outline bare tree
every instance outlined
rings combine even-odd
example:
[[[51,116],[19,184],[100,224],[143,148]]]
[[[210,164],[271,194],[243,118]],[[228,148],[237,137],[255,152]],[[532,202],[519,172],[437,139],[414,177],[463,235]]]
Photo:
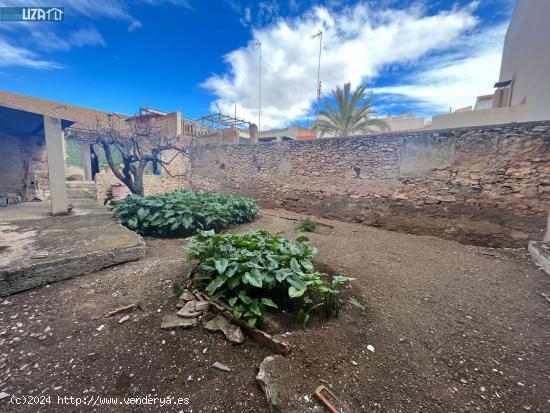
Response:
[[[154,119],[149,116],[137,116],[128,120],[122,120],[113,115],[102,121],[97,119],[96,126],[91,128],[79,127],[70,129],[71,135],[78,141],[100,146],[104,150],[107,162],[115,176],[128,187],[133,194],[144,196],[144,185],[143,178],[145,171],[149,165],[161,168],[170,176],[176,176],[182,174],[174,174],[167,168],[179,157],[189,158],[188,148],[183,144],[181,136],[176,136],[163,130],[160,126],[154,126]],[[122,164],[117,164],[112,154],[117,150],[122,158]]]

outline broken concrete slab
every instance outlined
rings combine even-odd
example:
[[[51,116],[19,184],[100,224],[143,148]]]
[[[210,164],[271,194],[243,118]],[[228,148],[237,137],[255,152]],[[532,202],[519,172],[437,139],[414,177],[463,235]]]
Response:
[[[9,246],[0,256],[0,297],[5,296],[39,286],[93,272],[114,265],[143,258],[146,252],[146,245],[138,234],[116,223],[108,209],[97,207],[77,211],[73,214],[64,216],[50,216],[39,211],[30,210],[27,214],[19,214],[7,209],[0,208],[0,244]],[[25,208],[25,204],[11,206],[10,208]]]
[[[166,314],[163,318],[161,322],[161,329],[187,328],[191,328],[198,325],[198,318],[185,318],[179,317],[175,314],[171,313],[170,314]]]
[[[550,242],[545,242],[531,241],[528,245],[528,249],[530,253],[532,258],[537,264],[541,266],[544,271],[550,274]]]

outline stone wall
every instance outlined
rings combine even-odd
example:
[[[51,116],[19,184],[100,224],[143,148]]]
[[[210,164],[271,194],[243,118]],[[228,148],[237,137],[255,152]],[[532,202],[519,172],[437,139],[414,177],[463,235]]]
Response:
[[[179,189],[189,189],[191,184],[183,177],[172,177],[152,175],[144,175],[144,187],[145,195],[164,194]],[[102,172],[96,175],[95,180],[98,190],[98,201],[101,205],[106,198],[109,190],[112,185],[123,185],[114,174],[102,171]],[[129,190],[124,186],[122,190],[128,194]]]
[[[285,208],[290,210],[411,233],[434,235],[467,243],[496,246],[525,246],[528,239],[542,239],[550,203],[550,122],[531,123],[404,133],[348,138],[336,138],[299,142],[193,147],[191,164],[192,182],[195,188],[229,192],[258,199],[263,206]]]
[[[0,162],[0,193],[10,193],[17,194],[23,201],[32,199],[35,194],[32,184],[33,179],[37,181],[36,194],[41,199],[49,195],[49,189],[47,157],[44,137],[35,137],[19,136],[2,133],[0,136],[0,141],[2,145],[2,159]]]

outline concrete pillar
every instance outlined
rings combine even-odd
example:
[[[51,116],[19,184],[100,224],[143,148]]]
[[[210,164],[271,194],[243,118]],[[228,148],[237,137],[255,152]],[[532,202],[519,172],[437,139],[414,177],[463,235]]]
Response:
[[[81,159],[81,163],[83,168],[84,174],[84,180],[87,181],[92,181],[91,159],[90,150],[90,146],[88,143],[82,142],[80,144]]]
[[[53,215],[59,215],[68,213],[68,199],[65,176],[65,162],[63,154],[63,143],[64,135],[61,126],[61,119],[44,116],[44,129],[46,144],[48,166],[52,212]]]
[[[176,116],[175,114],[176,120],[176,131],[175,129],[176,136],[181,136],[182,134],[182,124],[181,113],[180,111],[176,111]]]
[[[257,133],[258,135],[258,126],[252,123],[250,124],[249,125],[249,133],[250,139],[253,144],[257,144],[258,142]]]

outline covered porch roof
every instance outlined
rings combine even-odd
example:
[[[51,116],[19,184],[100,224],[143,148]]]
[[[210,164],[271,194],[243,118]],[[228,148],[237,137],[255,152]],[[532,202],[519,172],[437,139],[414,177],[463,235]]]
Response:
[[[36,112],[32,112],[20,109],[17,109],[5,106],[0,103],[0,129],[4,132],[21,136],[44,136],[44,115]],[[66,119],[60,119],[61,123],[61,129],[65,129],[75,123],[74,122]]]
[[[70,120],[53,117],[42,113],[38,108],[34,111],[13,107],[8,103],[0,102],[0,133],[8,135],[12,135],[21,138],[37,136],[43,136],[46,142],[46,148],[50,188],[51,210],[52,214],[66,214],[69,210],[64,168],[65,163],[63,145],[63,130],[75,123]]]

